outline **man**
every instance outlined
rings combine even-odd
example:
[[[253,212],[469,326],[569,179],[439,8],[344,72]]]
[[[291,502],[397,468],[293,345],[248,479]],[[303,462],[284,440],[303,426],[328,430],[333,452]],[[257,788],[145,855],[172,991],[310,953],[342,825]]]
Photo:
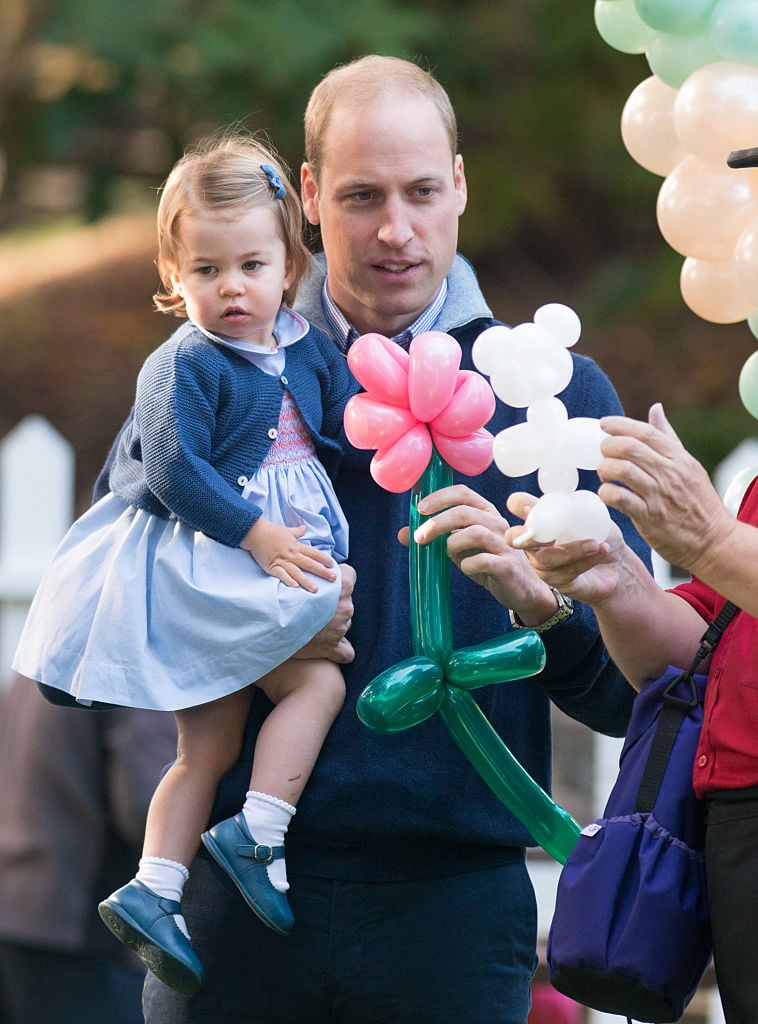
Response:
[[[349,452],[335,485],[351,526],[351,563],[358,569],[351,638],[356,658],[344,667],[349,698],[326,743],[287,836],[289,895],[295,919],[293,934],[282,940],[262,927],[223,874],[202,855],[194,861],[184,904],[192,938],[207,973],[204,985],[194,998],[181,996],[149,977],[145,993],[146,1024],[326,1024],[330,1022],[525,1024],[536,954],[536,906],[524,861],[524,847],[532,841],[524,827],[499,803],[461,753],[437,717],[391,738],[372,733],[356,718],[355,701],[371,678],[412,652],[407,555],[395,538],[408,521],[408,496],[387,493],[374,484],[367,470],[369,454]],[[431,328],[450,333],[462,343],[464,368],[471,368],[471,346],[478,333],[495,323],[470,266],[456,252],[458,219],[466,206],[466,182],[450,100],[432,76],[406,61],[372,55],[331,73],[315,89],[305,114],[306,158],[300,179],[307,218],[321,230],[324,252],[296,306],[344,349],[360,334],[375,330],[406,346],[412,336]],[[525,556],[506,548],[500,514],[512,485],[494,468],[475,480],[476,493],[460,483],[453,491],[458,542],[470,538],[473,551],[452,550],[465,573],[455,573],[452,598],[456,647],[505,633],[512,608],[518,624],[542,626],[549,657],[540,677],[476,692],[483,710],[528,772],[546,788],[549,784],[549,699],[595,728],[619,735],[625,728],[633,693],[609,662],[590,610],[564,601],[532,571]],[[563,396],[572,415],[597,416],[620,408],[610,383],[590,359],[575,357],[574,379]],[[242,801],[256,731],[268,708],[256,695],[242,758],[220,789],[213,820],[219,820]],[[500,407],[490,427],[497,431],[523,419],[523,411]],[[647,550],[627,522],[623,527],[629,542],[647,559]],[[487,546],[497,548],[497,558],[488,561]],[[582,487],[598,483],[585,475]]]

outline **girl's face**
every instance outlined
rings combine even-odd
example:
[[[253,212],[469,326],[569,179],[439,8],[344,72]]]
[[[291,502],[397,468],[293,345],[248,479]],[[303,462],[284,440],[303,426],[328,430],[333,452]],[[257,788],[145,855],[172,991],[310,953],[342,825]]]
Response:
[[[215,211],[197,211],[182,216],[178,226],[179,245],[176,262],[172,269],[172,280],[184,299],[189,318],[207,331],[237,340],[275,347],[272,329],[285,291],[291,283],[287,255],[276,212],[269,206],[262,205],[226,214]]]

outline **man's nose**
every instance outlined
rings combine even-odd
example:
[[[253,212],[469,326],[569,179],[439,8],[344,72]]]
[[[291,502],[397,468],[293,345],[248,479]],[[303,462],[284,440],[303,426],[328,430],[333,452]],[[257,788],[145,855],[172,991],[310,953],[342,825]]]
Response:
[[[380,226],[378,232],[378,237],[381,242],[393,248],[401,248],[413,238],[414,232],[410,216],[405,203],[399,199],[391,199],[384,205]]]

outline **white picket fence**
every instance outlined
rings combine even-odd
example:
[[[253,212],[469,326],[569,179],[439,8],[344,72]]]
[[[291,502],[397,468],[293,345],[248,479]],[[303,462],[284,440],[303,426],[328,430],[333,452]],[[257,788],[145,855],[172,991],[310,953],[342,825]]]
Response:
[[[43,417],[33,415],[25,418],[0,442],[0,688],[7,689],[12,677],[10,664],[31,599],[43,572],[56,546],[72,521],[75,467],[73,449]]]
[[[74,504],[74,458],[72,448],[44,418],[33,414],[24,419],[0,441],[0,692],[9,686],[12,676],[10,664],[30,602],[43,572],[57,544],[72,521]],[[621,740],[594,735],[593,804],[600,815],[617,770]],[[554,861],[530,858],[530,869],[537,893],[541,936],[546,936],[552,914],[559,867]],[[758,440],[748,439],[727,458],[713,477],[722,495],[733,476],[742,469],[758,464]],[[671,568],[659,558],[654,564],[657,581],[664,586],[671,584]],[[620,1018],[592,1011],[587,1018],[592,1024],[613,1024]],[[716,998],[707,1022],[717,1024],[724,1019]]]

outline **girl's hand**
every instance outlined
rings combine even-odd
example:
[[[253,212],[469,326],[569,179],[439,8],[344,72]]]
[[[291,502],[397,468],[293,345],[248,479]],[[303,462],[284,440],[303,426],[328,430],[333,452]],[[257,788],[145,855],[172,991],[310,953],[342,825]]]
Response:
[[[318,585],[309,578],[309,574],[331,581],[336,580],[338,574],[330,567],[335,564],[327,554],[308,544],[300,543],[298,539],[305,532],[306,526],[288,527],[270,522],[261,516],[248,532],[240,546],[249,552],[264,572],[276,578],[289,587],[301,586],[309,592],[317,592]]]

